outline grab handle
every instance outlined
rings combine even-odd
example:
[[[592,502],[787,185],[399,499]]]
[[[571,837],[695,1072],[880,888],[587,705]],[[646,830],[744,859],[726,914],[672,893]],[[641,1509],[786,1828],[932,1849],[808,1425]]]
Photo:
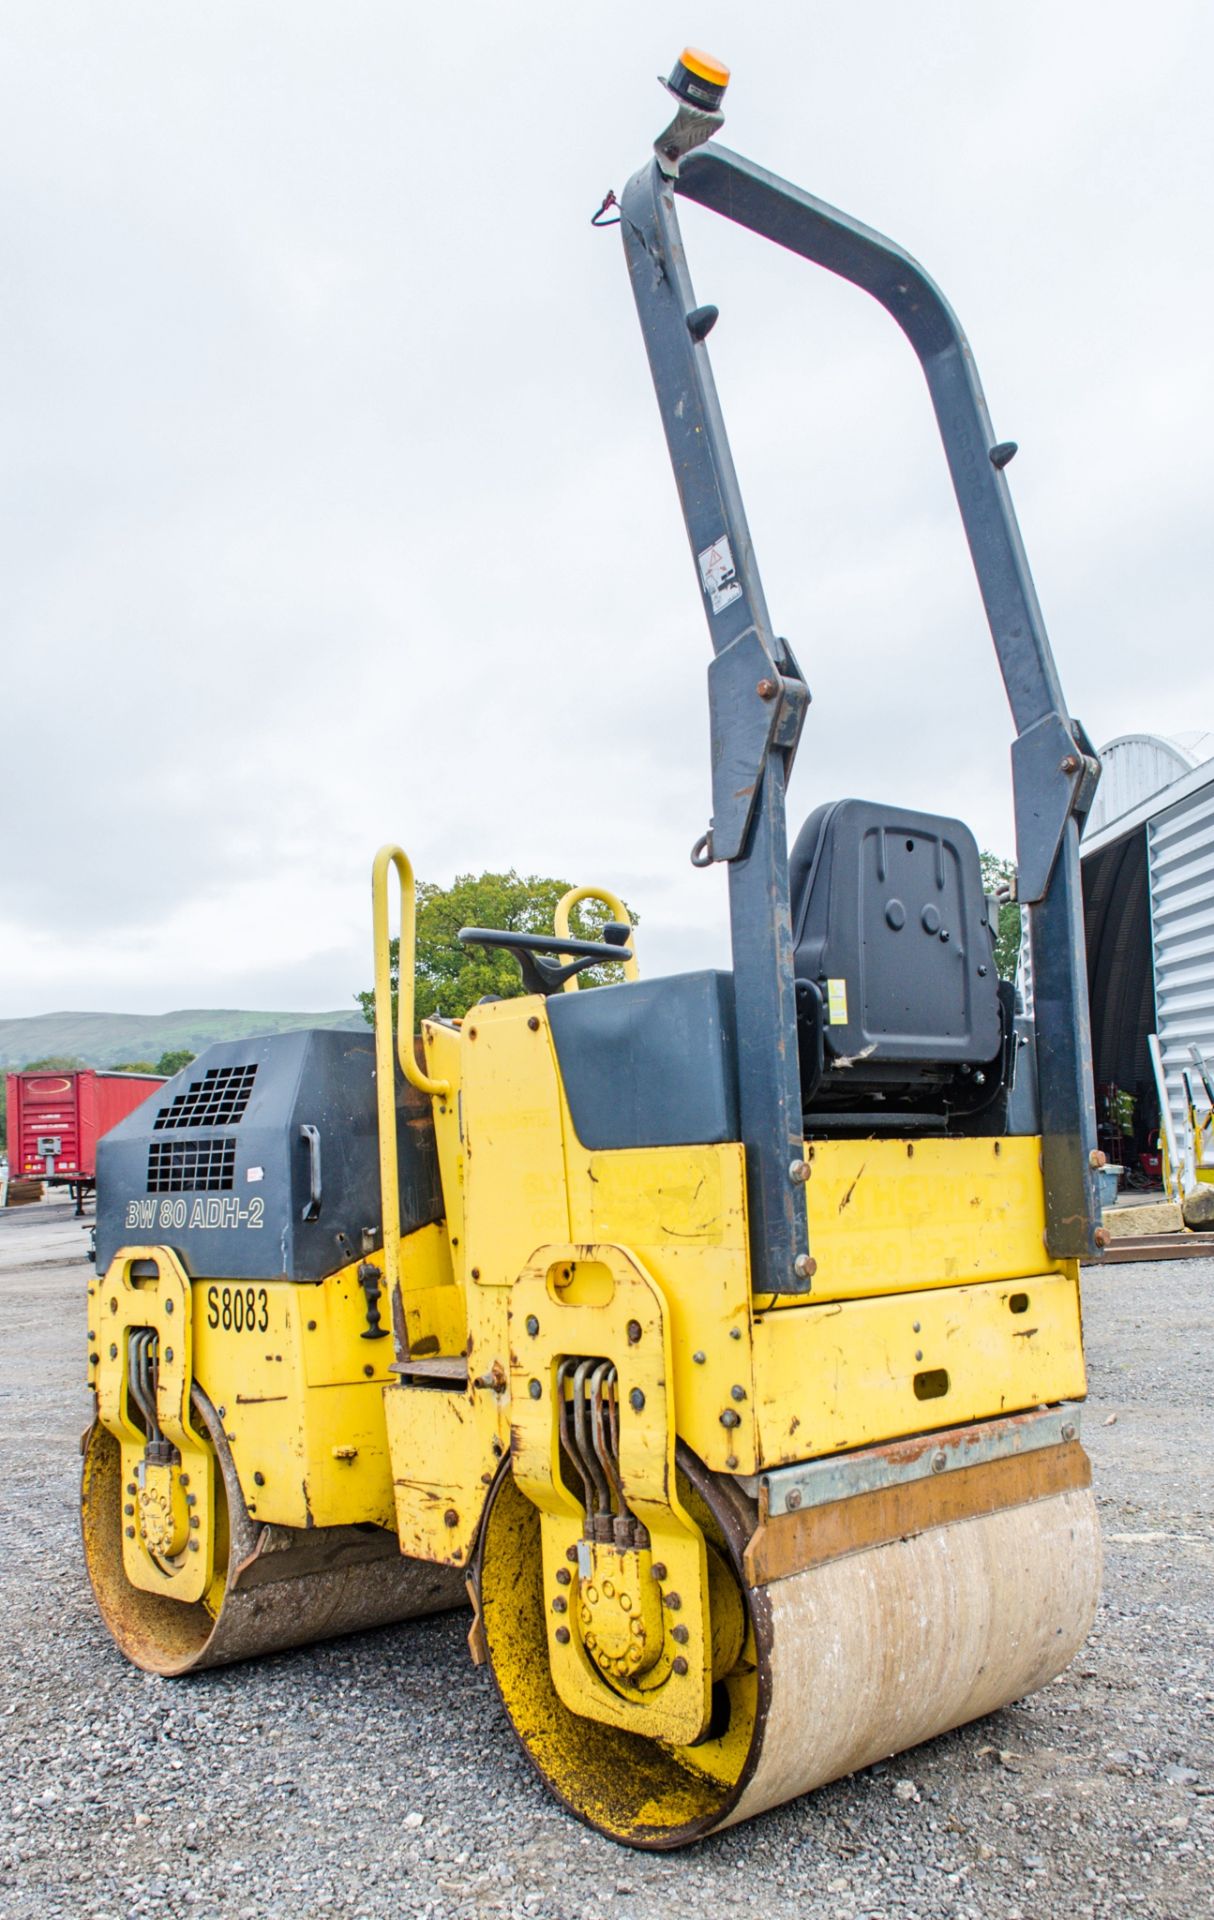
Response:
[[[320,1218],[322,1198],[321,1147],[320,1133],[315,1125],[305,1123],[300,1126],[300,1138],[307,1145],[309,1157],[309,1198],[302,1210],[301,1219],[306,1222],[314,1222]]]
[[[631,916],[619,897],[610,890],[596,885],[586,885],[570,889],[557,904],[554,913],[554,934],[559,937],[569,937],[571,933],[570,918],[573,907],[587,899],[594,899],[606,906],[617,924],[632,927]],[[625,980],[634,981],[640,979],[640,969],[634,953],[623,962]],[[564,992],[577,991],[579,980],[575,974],[564,985]],[[632,942],[635,949],[635,937]]]
[[[449,1081],[432,1079],[419,1068],[414,1051],[416,925],[414,873],[408,856],[398,845],[386,844],[375,855],[372,878],[376,1087],[385,1280],[391,1300],[399,1279],[400,1210],[395,1075],[397,1062],[407,1081],[419,1092],[443,1100],[451,1093]],[[398,976],[398,1002],[395,1021],[392,1008],[388,898],[389,869],[396,869],[400,889],[401,911]]]

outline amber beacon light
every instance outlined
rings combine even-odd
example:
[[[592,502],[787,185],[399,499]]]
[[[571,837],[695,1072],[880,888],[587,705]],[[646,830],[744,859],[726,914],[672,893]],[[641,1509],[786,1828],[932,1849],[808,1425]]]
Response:
[[[665,83],[669,90],[679,99],[694,107],[711,112],[719,109],[730,79],[730,69],[717,59],[695,48],[688,47],[683,49]]]

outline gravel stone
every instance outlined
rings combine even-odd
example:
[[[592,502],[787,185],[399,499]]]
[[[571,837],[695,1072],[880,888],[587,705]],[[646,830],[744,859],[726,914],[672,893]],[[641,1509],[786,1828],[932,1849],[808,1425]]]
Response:
[[[1104,1597],[1093,1636],[1067,1672],[1033,1698],[675,1856],[634,1855],[585,1830],[547,1795],[511,1737],[488,1674],[469,1665],[462,1613],[370,1633],[171,1683],[126,1664],[101,1626],[82,1566],[77,1521],[78,1438],[84,1422],[85,1239],[65,1202],[0,1212],[0,1912],[6,1920],[278,1920],[396,1920],[694,1920],[746,1910],[773,1920],[1113,1920],[1185,1920],[1214,1910],[1214,1262],[1190,1261],[1085,1271],[1085,1321],[1092,1397],[1083,1419],[1107,1544]]]

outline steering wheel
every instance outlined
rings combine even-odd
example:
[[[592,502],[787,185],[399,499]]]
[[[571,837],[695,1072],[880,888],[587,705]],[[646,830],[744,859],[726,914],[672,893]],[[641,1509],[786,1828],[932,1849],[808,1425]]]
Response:
[[[600,941],[471,927],[461,929],[456,937],[462,945],[508,951],[519,965],[526,991],[547,996],[558,991],[568,979],[596,963],[629,961],[633,956],[626,944],[632,928],[612,921],[603,928],[604,939]],[[544,956],[574,956],[568,965],[560,966]]]

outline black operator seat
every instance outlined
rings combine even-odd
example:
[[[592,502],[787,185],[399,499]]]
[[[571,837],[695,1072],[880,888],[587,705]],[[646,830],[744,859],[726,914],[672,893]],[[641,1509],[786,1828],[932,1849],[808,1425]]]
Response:
[[[849,798],[821,806],[806,820],[789,857],[803,1108],[826,1124],[845,1124],[844,1115],[947,1119],[986,1108],[997,1095],[1005,1077],[1011,1012],[996,975],[994,917],[983,887],[978,850],[971,831],[959,820]]]

